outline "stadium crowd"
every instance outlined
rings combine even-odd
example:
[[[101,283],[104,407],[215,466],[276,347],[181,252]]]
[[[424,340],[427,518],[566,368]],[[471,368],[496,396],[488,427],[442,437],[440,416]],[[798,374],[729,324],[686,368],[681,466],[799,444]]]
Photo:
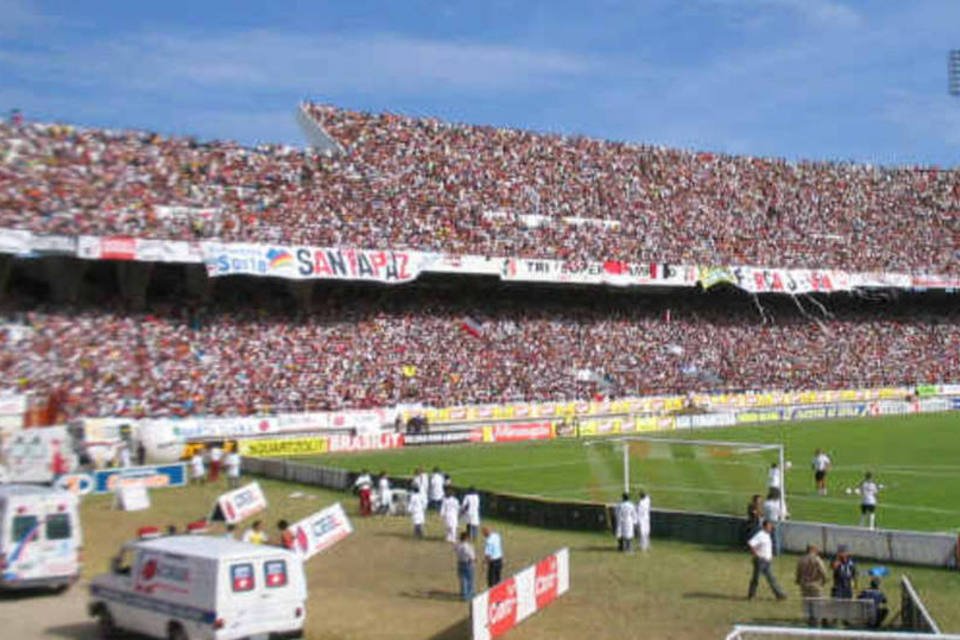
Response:
[[[338,154],[273,145],[245,148],[231,142],[205,142],[144,132],[99,130],[21,122],[0,125],[0,225],[45,233],[125,234],[174,239],[220,238],[224,240],[381,248],[403,248],[484,255],[706,264],[749,264],[780,267],[831,267],[863,271],[956,272],[960,247],[960,172],[917,168],[886,168],[846,163],[801,163],[685,151],[487,127],[446,124],[433,119],[364,114],[309,103],[303,107],[344,150]]]
[[[170,302],[154,304],[148,313],[132,314],[107,305],[74,308],[6,304],[0,371],[5,379],[23,389],[54,396],[65,415],[246,414],[256,412],[327,410],[421,402],[434,405],[531,400],[575,400],[598,394],[615,396],[727,389],[811,389],[912,384],[957,379],[960,368],[960,316],[955,308],[917,310],[908,304],[862,310],[835,304],[831,318],[807,303],[805,314],[791,304],[768,303],[763,316],[747,300],[734,304],[677,299],[626,304],[592,300],[552,301],[530,293],[499,296],[434,291],[396,293],[373,290],[332,290],[311,313],[297,315],[280,305],[224,305],[193,308]]]

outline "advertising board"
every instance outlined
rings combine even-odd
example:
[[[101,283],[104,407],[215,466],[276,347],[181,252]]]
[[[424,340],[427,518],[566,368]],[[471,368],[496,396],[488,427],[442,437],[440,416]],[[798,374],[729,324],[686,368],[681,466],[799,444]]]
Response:
[[[470,442],[479,442],[483,441],[483,431],[480,429],[471,429],[467,430],[443,431],[427,433],[409,434],[404,435],[404,446],[414,446],[448,444],[454,444]]]
[[[253,482],[237,489],[227,492],[219,497],[210,520],[215,521],[223,521],[228,524],[236,524],[266,509],[267,503],[261,488],[257,482]]]
[[[326,438],[320,437],[312,437],[308,438],[262,439],[242,439],[237,441],[238,451],[242,456],[261,457],[286,456],[320,454],[328,451],[328,442]]]
[[[501,636],[538,611],[549,605],[568,591],[570,586],[569,565],[569,549],[563,548],[504,580],[492,588],[475,596],[471,602],[471,623],[473,640],[490,640]]]
[[[103,469],[93,472],[93,493],[101,494],[113,492],[120,486],[143,486],[150,489],[177,487],[186,486],[187,480],[186,465],[181,463],[176,464],[154,465],[135,467]]]
[[[309,516],[291,526],[295,543],[294,550],[302,559],[306,560],[332,546],[352,533],[353,528],[340,503],[337,503]]]
[[[483,442],[517,442],[521,441],[553,439],[556,435],[553,423],[546,421],[523,423],[512,423],[482,426]]]

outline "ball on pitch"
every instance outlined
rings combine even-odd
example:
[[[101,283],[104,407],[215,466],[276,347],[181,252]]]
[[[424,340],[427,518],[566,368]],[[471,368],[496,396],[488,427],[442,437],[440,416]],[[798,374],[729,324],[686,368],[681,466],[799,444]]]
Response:
[[[792,462],[788,460],[785,463],[785,467],[788,471],[789,470],[792,468]]]
[[[845,490],[845,492],[848,496],[849,495],[853,493],[853,490],[849,487],[848,486]]]

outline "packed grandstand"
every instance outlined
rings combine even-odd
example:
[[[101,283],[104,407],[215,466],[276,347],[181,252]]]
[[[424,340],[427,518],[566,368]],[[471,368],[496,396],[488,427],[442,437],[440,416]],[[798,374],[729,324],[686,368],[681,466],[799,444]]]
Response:
[[[960,316],[952,294],[912,292],[909,277],[899,289],[845,287],[845,293],[758,296],[706,283],[700,270],[683,282],[699,287],[616,290],[507,284],[487,278],[439,275],[399,287],[315,283],[306,297],[273,279],[232,278],[205,289],[187,286],[189,271],[203,265],[167,265],[149,274],[135,305],[120,278],[97,264],[64,296],[51,281],[74,267],[39,260],[43,251],[7,260],[0,370],[8,384],[49,399],[58,417],[230,414],[312,411],[418,403],[437,405],[682,393],[711,390],[844,388],[911,385],[956,379],[960,366]],[[801,163],[694,152],[355,112],[307,103],[300,109],[331,143],[323,150],[269,145],[251,149],[227,142],[23,122],[0,125],[0,228],[34,234],[53,248],[57,238],[124,237],[197,242],[236,242],[442,253],[446,255],[553,259],[571,265],[600,261],[614,277],[628,264],[648,264],[663,284],[671,265],[746,265],[848,272],[957,275],[960,252],[960,172],[917,168],[885,168],[845,163]]]

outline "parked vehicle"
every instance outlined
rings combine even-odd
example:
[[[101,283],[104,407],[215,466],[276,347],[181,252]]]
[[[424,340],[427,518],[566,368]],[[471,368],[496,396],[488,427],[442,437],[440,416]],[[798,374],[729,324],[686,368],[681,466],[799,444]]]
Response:
[[[89,614],[98,619],[102,634],[107,638],[120,630],[134,631],[151,637],[175,640],[230,640],[242,638],[301,638],[306,612],[306,585],[302,562],[294,553],[278,547],[251,544],[224,538],[202,535],[186,535],[134,541],[126,544],[112,563],[111,572],[95,577],[90,588]]]
[[[41,587],[66,588],[78,578],[81,564],[82,534],[79,517],[77,498],[69,492],[41,486],[10,484],[0,486],[0,588],[8,589]]]

